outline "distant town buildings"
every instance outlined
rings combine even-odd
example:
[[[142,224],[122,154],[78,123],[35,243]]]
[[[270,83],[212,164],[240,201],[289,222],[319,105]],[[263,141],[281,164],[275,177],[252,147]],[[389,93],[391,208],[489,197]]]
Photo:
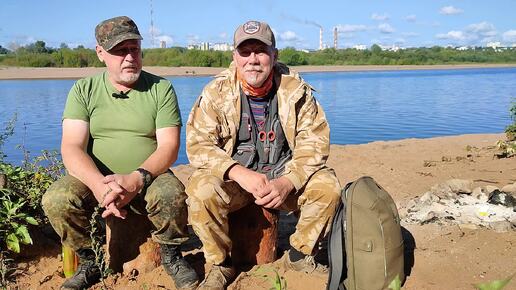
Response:
[[[368,47],[365,45],[356,45],[352,47],[353,49],[360,50],[367,50]]]
[[[212,44],[208,42],[203,42],[199,44],[189,44],[186,48],[190,50],[194,49],[206,51],[210,50],[217,51],[232,51],[234,46],[228,43],[216,43]]]

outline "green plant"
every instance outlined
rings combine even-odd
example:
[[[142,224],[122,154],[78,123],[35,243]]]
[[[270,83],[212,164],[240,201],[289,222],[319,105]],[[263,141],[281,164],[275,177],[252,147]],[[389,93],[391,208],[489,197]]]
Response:
[[[101,274],[101,281],[104,287],[106,287],[104,279],[111,273],[111,269],[108,268],[106,263],[105,256],[105,251],[102,243],[105,231],[104,231],[100,222],[100,215],[103,208],[97,205],[89,221],[90,223],[90,231],[89,231],[91,243],[91,247],[95,254],[95,264],[99,267]]]
[[[516,140],[516,99],[515,99],[511,102],[511,106],[509,110],[511,119],[513,122],[512,124],[508,125],[505,129],[505,131],[507,138],[508,141],[512,141]]]
[[[484,283],[475,284],[473,285],[476,289],[483,290],[500,290],[504,288],[511,280],[514,276],[514,273],[513,275],[505,279],[501,280],[496,280]]]
[[[287,288],[287,282],[284,278],[279,276],[278,272],[275,269],[274,271],[275,276],[274,278],[273,287],[269,289],[272,290],[286,290]]]
[[[273,286],[269,289],[272,290],[286,290],[287,288],[287,282],[284,277],[280,276],[276,269],[270,268],[271,267],[261,266],[263,267],[258,267],[255,272],[257,274],[260,276],[267,278],[267,280],[271,281],[272,285]],[[272,272],[273,276],[270,276],[270,272]]]
[[[32,217],[20,211],[26,202],[24,201],[14,201],[10,200],[9,189],[0,189],[0,192],[4,195],[0,198],[2,205],[0,208],[0,236],[6,243],[7,249],[8,249],[16,253],[20,253],[20,243],[25,244],[33,244],[28,229],[27,224],[38,225],[38,222]]]
[[[14,272],[16,268],[13,265],[13,259],[7,258],[8,253],[4,251],[0,251],[0,289],[6,289],[9,278]]]
[[[8,121],[6,126],[0,133],[0,161],[1,163],[6,156],[3,152],[2,147],[6,140],[7,139],[14,134],[14,129],[17,118],[17,114],[14,114],[12,118]]]
[[[389,289],[396,290],[400,290],[401,288],[401,281],[399,277],[399,275],[397,275],[394,280],[391,281],[391,282],[388,286]]]
[[[496,146],[500,152],[496,154],[496,157],[501,158],[509,158],[515,156],[516,156],[516,141],[506,141],[501,140],[497,141]]]

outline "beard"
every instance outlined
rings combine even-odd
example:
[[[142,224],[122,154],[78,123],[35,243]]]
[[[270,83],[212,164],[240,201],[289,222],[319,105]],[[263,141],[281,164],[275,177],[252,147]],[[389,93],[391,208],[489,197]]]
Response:
[[[131,85],[135,83],[138,80],[141,73],[141,70],[136,71],[138,72],[130,73],[125,73],[120,75],[120,82],[124,85]]]
[[[253,87],[257,88],[262,86],[263,82],[267,79],[267,76],[263,76],[265,73],[262,68],[258,67],[253,67],[252,69],[248,69],[244,74],[245,81],[250,85]]]

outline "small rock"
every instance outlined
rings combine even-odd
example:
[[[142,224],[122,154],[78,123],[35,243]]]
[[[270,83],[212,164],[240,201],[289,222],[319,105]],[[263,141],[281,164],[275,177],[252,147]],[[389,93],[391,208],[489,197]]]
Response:
[[[489,227],[499,233],[507,232],[510,231],[512,226],[510,222],[506,221],[494,221],[496,222],[491,222],[489,223]]]
[[[424,194],[424,195],[419,198],[420,202],[424,205],[430,205],[435,202],[437,202],[441,199],[438,196],[429,191]]]
[[[484,190],[487,194],[491,194],[493,191],[498,190],[499,190],[499,188],[495,186],[490,185],[486,185],[485,188],[485,190]]]
[[[443,161],[441,162],[450,162],[452,161],[452,157],[448,156],[442,156],[441,160]]]
[[[502,187],[501,191],[508,193],[510,193],[514,196],[516,196],[516,183],[512,184],[510,184],[503,187]]]
[[[481,187],[475,187],[477,188],[473,189],[471,196],[477,199],[481,202],[487,202],[489,196],[488,195],[488,194],[483,191]]]
[[[416,212],[420,210],[420,205],[416,202],[417,201],[413,199],[409,201],[406,206],[407,210],[407,212]]]
[[[447,197],[452,199],[456,199],[458,194],[464,193],[469,195],[472,191],[473,180],[452,179],[442,183],[434,186],[430,189],[434,194],[440,197]]]
[[[423,164],[424,167],[432,167],[436,166],[437,162],[436,164],[436,161],[433,161],[425,160]]]
[[[498,205],[502,205],[508,207],[515,207],[516,205],[516,200],[511,194],[497,190],[494,190],[489,196],[488,202],[492,204]]]

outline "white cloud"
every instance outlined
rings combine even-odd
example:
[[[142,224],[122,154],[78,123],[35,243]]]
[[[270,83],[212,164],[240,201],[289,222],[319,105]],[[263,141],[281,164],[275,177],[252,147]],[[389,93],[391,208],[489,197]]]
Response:
[[[299,38],[295,32],[291,31],[285,31],[279,35],[279,39],[283,41],[288,42],[298,41],[299,39]]]
[[[379,21],[385,21],[389,19],[389,15],[385,14],[381,15],[381,14],[374,13],[371,15],[371,19]]]
[[[440,14],[448,15],[452,15],[459,14],[463,12],[464,11],[460,9],[453,6],[445,6],[440,9]]]
[[[379,29],[381,33],[389,34],[394,32],[395,30],[392,26],[386,23],[381,23],[383,24],[378,25],[378,29]]]
[[[338,32],[343,33],[350,33],[363,31],[367,30],[367,27],[364,25],[359,25],[346,24],[342,25],[337,25]]]
[[[405,17],[405,20],[409,22],[416,22],[417,18],[416,15],[412,15],[414,14],[410,15],[409,15]]]
[[[494,25],[486,21],[478,23],[470,24],[462,30],[458,30],[450,31],[445,34],[437,34],[435,37],[439,39],[446,39],[454,41],[454,44],[465,45],[484,45],[488,42],[493,42],[500,41],[500,37]]]
[[[477,34],[484,37],[489,37],[496,36],[497,32],[493,24],[484,21],[484,22],[479,23],[470,25],[466,28],[469,32]]]
[[[444,34],[438,34],[437,33],[436,38],[441,39],[445,39],[459,41],[463,41],[467,40],[467,36],[464,32],[460,31],[449,31],[448,33]]]
[[[516,30],[510,30],[503,33],[503,37],[504,41],[508,42],[512,42],[512,43],[516,42]]]

